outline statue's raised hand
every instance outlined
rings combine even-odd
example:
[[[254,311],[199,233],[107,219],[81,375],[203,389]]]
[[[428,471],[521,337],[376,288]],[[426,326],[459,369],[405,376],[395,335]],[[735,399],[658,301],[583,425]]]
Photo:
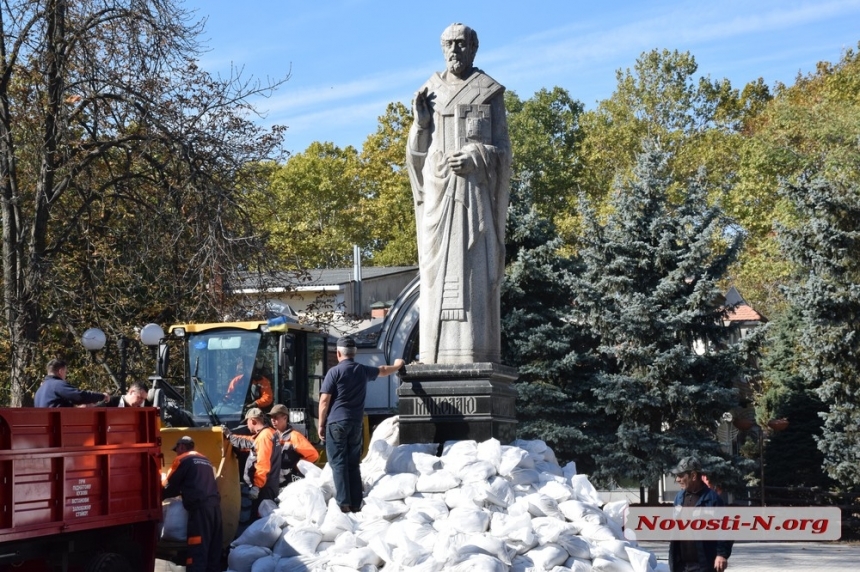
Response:
[[[432,101],[435,97],[435,94],[429,92],[429,88],[425,87],[424,89],[416,93],[413,103],[413,113],[415,121],[420,128],[425,129],[429,127],[431,123],[433,114],[432,107]]]

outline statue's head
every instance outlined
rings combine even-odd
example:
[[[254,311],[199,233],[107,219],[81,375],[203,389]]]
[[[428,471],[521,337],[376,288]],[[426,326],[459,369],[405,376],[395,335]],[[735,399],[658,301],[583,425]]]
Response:
[[[456,76],[462,78],[471,73],[475,56],[479,46],[477,33],[471,28],[460,23],[454,23],[444,30],[441,37],[441,43],[446,62],[447,70]]]

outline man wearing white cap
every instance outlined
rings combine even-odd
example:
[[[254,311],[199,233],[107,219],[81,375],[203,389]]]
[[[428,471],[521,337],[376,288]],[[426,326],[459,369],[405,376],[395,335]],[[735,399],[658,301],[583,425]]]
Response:
[[[362,485],[360,471],[360,457],[363,444],[363,420],[367,383],[381,376],[391,375],[399,370],[405,363],[402,359],[395,360],[394,364],[372,367],[357,363],[353,359],[357,352],[355,340],[350,336],[339,338],[336,348],[338,364],[328,372],[320,389],[319,410],[319,438],[326,443],[326,450],[329,464],[332,468],[336,500],[343,512],[360,512],[362,503]]]
[[[182,436],[173,448],[177,455],[169,471],[163,491],[163,498],[169,498],[181,495],[183,506],[188,513],[187,536],[187,553],[186,568],[187,572],[220,572],[220,566],[222,542],[222,520],[220,506],[220,495],[216,484],[214,469],[208,458],[194,450],[194,441],[188,436]]]
[[[227,428],[222,426],[222,430],[233,446],[242,449],[250,450],[244,467],[242,478],[249,488],[248,496],[251,500],[251,521],[259,518],[259,507],[262,501],[267,499],[273,500],[277,497],[279,490],[281,455],[281,445],[278,433],[268,422],[265,414],[258,408],[254,407],[247,411],[245,418],[251,437],[232,434]]]

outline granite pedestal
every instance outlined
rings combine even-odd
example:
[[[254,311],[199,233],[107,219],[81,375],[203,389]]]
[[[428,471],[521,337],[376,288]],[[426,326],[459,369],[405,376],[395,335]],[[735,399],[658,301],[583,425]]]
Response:
[[[400,442],[404,444],[411,443],[443,443],[448,440],[475,440],[479,442],[495,437],[503,444],[508,444],[516,438],[516,425],[515,409],[516,391],[512,384],[518,377],[517,369],[495,363],[474,363],[470,364],[425,364],[407,365],[401,373],[401,385],[399,389]]]

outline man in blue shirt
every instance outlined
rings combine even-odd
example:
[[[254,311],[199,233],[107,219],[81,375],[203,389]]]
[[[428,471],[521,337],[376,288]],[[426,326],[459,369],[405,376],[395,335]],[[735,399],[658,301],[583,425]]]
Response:
[[[394,364],[375,367],[358,364],[354,360],[357,350],[354,338],[348,336],[338,339],[336,348],[338,364],[327,373],[320,390],[319,409],[319,438],[325,443],[328,460],[333,472],[336,501],[343,512],[359,512],[362,504],[362,485],[360,471],[360,458],[363,445],[363,418],[367,383],[381,376],[387,376],[399,370],[405,363],[403,359],[396,359]]]
[[[40,386],[35,395],[34,403],[35,407],[70,407],[83,404],[107,403],[111,396],[107,393],[101,393],[77,389],[66,381],[67,365],[65,361],[58,359],[52,359],[47,366],[47,375]]]

